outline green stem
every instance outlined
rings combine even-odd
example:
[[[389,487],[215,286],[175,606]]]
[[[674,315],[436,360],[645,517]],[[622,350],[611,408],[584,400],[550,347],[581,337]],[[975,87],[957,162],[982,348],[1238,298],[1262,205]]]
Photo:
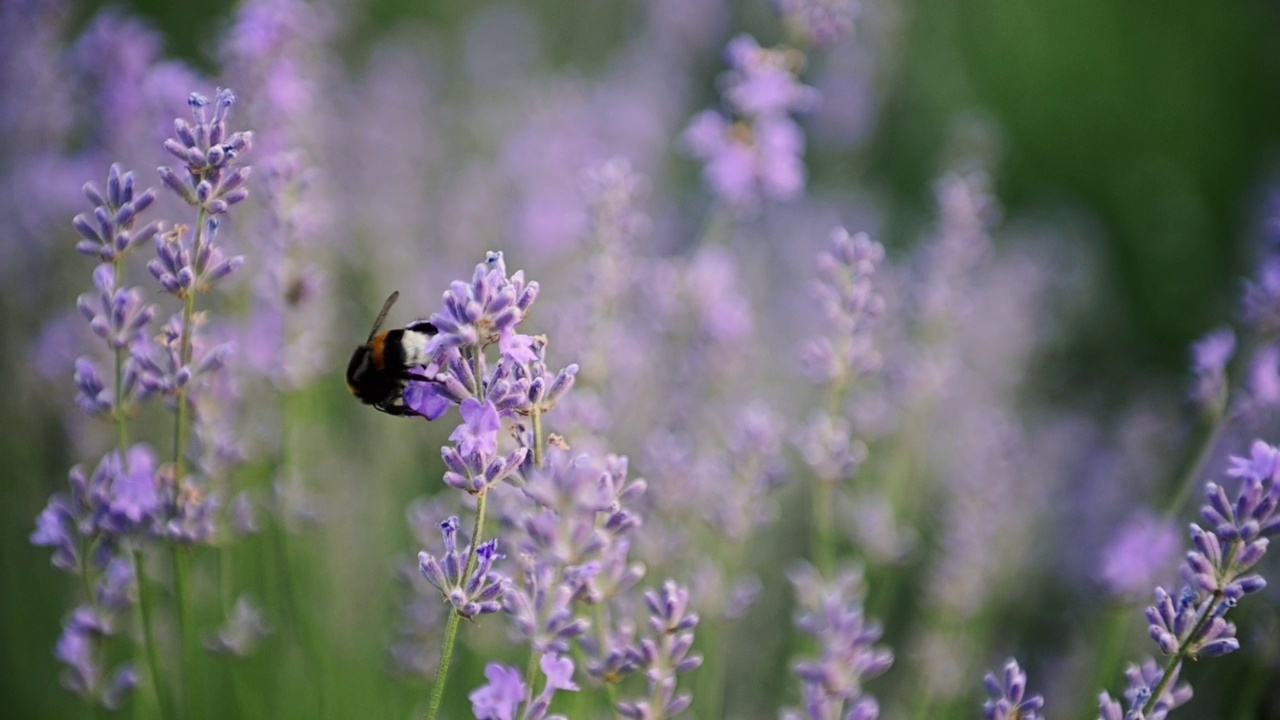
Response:
[[[834,571],[836,550],[835,545],[835,531],[836,499],[835,486],[838,481],[834,479],[818,478],[816,489],[812,494],[813,506],[814,552],[814,563],[818,570],[827,576]],[[847,372],[831,382],[824,394],[826,399],[825,410],[829,417],[834,418],[841,416],[845,399],[851,379]]]
[[[533,451],[535,467],[541,468],[543,466],[545,454],[541,407],[535,403],[531,414],[533,433]]]
[[[133,554],[134,568],[139,590],[139,602],[147,661],[162,719],[167,720],[174,720],[177,716],[160,671],[160,666],[153,623],[150,593],[144,580],[143,569],[143,560],[141,550],[134,549]]]
[[[834,523],[835,482],[822,478],[818,478],[812,494],[814,523],[814,544],[813,559],[816,567],[825,577],[833,571],[835,562]]]
[[[1180,513],[1198,484],[1199,479],[1212,455],[1213,449],[1218,445],[1221,438],[1230,424],[1230,411],[1223,411],[1215,421],[1211,430],[1197,452],[1195,458],[1180,482],[1178,490],[1165,510],[1165,516],[1171,518]]]
[[[1128,634],[1132,618],[1132,606],[1122,605],[1111,610],[1100,640],[1100,647],[1096,659],[1094,678],[1091,688],[1097,689],[1105,686],[1109,678],[1114,676],[1121,661],[1124,651],[1124,641]],[[1097,712],[1097,703],[1095,698],[1090,698],[1081,717],[1095,717]]]
[[[174,579],[174,602],[177,619],[178,641],[181,661],[176,666],[181,677],[183,718],[191,718],[193,708],[197,706],[193,697],[195,685],[193,662],[194,633],[189,625],[192,618],[187,602],[188,585],[181,547],[173,543],[170,547],[170,554]]]
[[[442,701],[450,663],[454,649],[460,617],[456,612],[451,612],[446,625],[445,634],[441,651],[441,655],[434,681],[427,720],[436,720]]]
[[[473,349],[471,358],[472,362],[472,370],[474,383],[472,390],[478,401],[483,395],[483,381],[482,377],[483,349],[477,344]]]

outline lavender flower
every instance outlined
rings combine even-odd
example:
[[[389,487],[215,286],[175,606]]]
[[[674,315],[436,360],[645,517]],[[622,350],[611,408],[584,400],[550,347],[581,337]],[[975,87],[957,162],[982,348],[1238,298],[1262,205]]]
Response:
[[[497,663],[491,663],[486,666],[485,675],[489,683],[473,691],[470,696],[473,706],[473,711],[478,720],[515,720],[517,707],[524,702],[527,688],[517,670]]]
[[[1147,592],[1167,571],[1171,570],[1181,545],[1176,529],[1173,524],[1148,510],[1135,512],[1121,527],[1104,551],[1101,565],[1098,569],[1098,578],[1112,595],[1119,598],[1130,598]]]
[[[546,679],[543,691],[536,697],[529,697],[529,688],[516,670],[498,663],[491,663],[486,666],[485,676],[489,682],[469,694],[477,720],[544,720],[555,693],[560,690],[578,691],[579,687],[572,681],[574,666],[572,659],[549,653],[541,656],[539,666]],[[561,716],[550,716],[562,720]]]
[[[1206,487],[1207,504],[1200,509],[1208,530],[1194,523],[1189,527],[1194,549],[1187,553],[1181,572],[1186,583],[1176,597],[1161,587],[1155,589],[1155,603],[1146,609],[1150,636],[1169,658],[1162,668],[1149,660],[1140,668],[1129,668],[1129,690],[1125,693],[1129,708],[1124,720],[1161,718],[1191,697],[1189,685],[1176,686],[1177,675],[1185,659],[1226,655],[1240,648],[1235,626],[1224,617],[1244,595],[1264,589],[1266,582],[1260,575],[1251,572],[1266,553],[1270,536],[1280,533],[1280,516],[1275,515],[1280,499],[1280,486],[1277,482],[1277,460],[1280,450],[1259,440],[1252,445],[1250,458],[1232,457],[1227,475],[1241,482],[1235,501],[1230,500],[1224,488],[1213,482]],[[1111,720],[1120,714],[1119,705],[1104,692],[1100,699],[1101,718]]]
[[[865,233],[850,234],[843,228],[835,228],[831,234],[828,248],[818,258],[816,293],[826,325],[823,335],[809,342],[803,352],[804,365],[811,378],[820,385],[841,388],[862,374],[877,370],[881,362],[879,354],[871,343],[871,331],[877,317],[884,310],[884,299],[874,291],[872,281],[877,267],[884,259],[884,248]]]
[[[62,678],[64,686],[72,692],[88,700],[100,703],[108,709],[118,709],[127,693],[138,683],[137,675],[129,664],[120,665],[109,682],[105,677],[97,647],[104,637],[114,633],[111,622],[89,607],[81,606],[75,610],[65,624],[64,631],[56,644],[55,655],[58,660],[66,665]]]
[[[828,46],[836,44],[852,33],[860,8],[856,0],[773,0],[774,7],[781,16],[790,34],[805,42],[818,46]]]
[[[497,552],[497,541],[493,540],[483,543],[475,550],[476,566],[467,574],[470,546],[459,549],[457,541],[458,517],[451,517],[441,525],[446,553],[439,559],[425,551],[419,553],[419,566],[423,575],[442,595],[460,616],[470,618],[499,611],[502,607],[502,599],[510,581],[492,569],[495,561],[503,556]]]
[[[693,117],[683,136],[685,144],[691,154],[704,161],[703,179],[718,197],[731,206],[749,211],[755,209],[765,200],[784,202],[798,197],[805,187],[805,171],[802,158],[805,142],[800,128],[788,117],[761,117],[751,124],[732,121],[717,111],[706,110]]]
[[[1229,328],[1221,328],[1207,335],[1193,346],[1193,371],[1196,377],[1192,397],[1210,417],[1219,417],[1226,407],[1228,390],[1226,375],[1226,366],[1233,356],[1236,345],[1235,333]]]
[[[235,94],[227,89],[218,89],[213,102],[213,113],[208,112],[209,98],[193,92],[188,99],[194,123],[179,119],[175,121],[175,137],[164,142],[165,149],[184,164],[182,172],[166,166],[158,169],[163,183],[190,205],[197,206],[212,215],[219,215],[248,197],[247,180],[251,169],[237,166],[240,157],[252,147],[253,132],[241,131],[228,134],[226,126],[228,111],[235,101]]]
[[[861,573],[852,569],[842,570],[833,581],[827,581],[812,567],[805,563],[789,574],[795,588],[799,608],[796,619],[797,626],[819,643],[819,658],[795,664],[795,672],[802,682],[803,711],[790,711],[783,717],[816,720],[833,717],[872,720],[878,716],[878,705],[873,697],[863,695],[863,682],[886,672],[893,662],[893,653],[874,644],[881,638],[880,626],[866,621],[863,611],[864,586]]]
[[[1027,696],[1027,677],[1015,659],[1011,658],[1006,661],[1002,678],[998,678],[994,673],[989,673],[985,676],[984,683],[990,697],[984,704],[983,709],[985,720],[1044,720],[1039,711],[1043,708],[1044,702],[1043,697],[1038,694]]]
[[[73,220],[73,225],[82,238],[76,248],[82,254],[95,255],[105,262],[113,262],[156,234],[159,227],[155,220],[137,228],[138,217],[156,200],[155,191],[150,188],[136,193],[133,172],[123,172],[119,164],[113,164],[110,169],[105,192],[92,183],[86,183],[82,191],[94,207],[92,214],[77,214]]]
[[[625,717],[641,720],[670,717],[680,713],[692,704],[692,695],[677,692],[678,676],[698,668],[703,662],[702,656],[690,653],[694,638],[693,629],[700,620],[697,615],[688,611],[689,595],[688,590],[669,579],[663,585],[661,591],[651,590],[645,592],[645,602],[650,614],[649,627],[651,635],[640,639],[638,663],[644,670],[648,688],[645,700],[623,700],[616,708]]]
[[[1170,679],[1160,696],[1151,707],[1147,708],[1154,687],[1161,683],[1163,671],[1152,658],[1146,658],[1141,666],[1131,664],[1125,671],[1127,686],[1124,695],[1129,711],[1124,713],[1119,702],[1115,700],[1104,690],[1099,697],[1100,711],[1099,720],[1164,720],[1171,711],[1188,702],[1194,693],[1188,683],[1178,683],[1179,666],[1170,671]]]
[[[806,112],[813,109],[819,99],[817,91],[800,83],[797,76],[804,64],[804,53],[788,48],[763,49],[753,37],[743,34],[732,39],[726,48],[726,56],[730,68],[725,77],[724,98],[741,117],[756,118]]]
[[[483,347],[499,341],[504,333],[515,328],[537,296],[539,288],[536,282],[525,283],[523,271],[518,271],[508,279],[502,252],[489,252],[484,263],[477,265],[470,283],[455,281],[444,297],[445,311],[431,315],[430,321],[440,330],[431,343],[434,350],[455,347]]]
[[[199,335],[189,341],[186,350],[188,357],[184,358],[184,335],[189,332],[193,334],[196,328],[186,329],[182,314],[175,314],[165,324],[153,343],[139,346],[133,350],[132,358],[138,369],[138,381],[142,395],[159,394],[171,398],[195,382],[222,368],[225,359],[232,351],[231,344],[222,344],[207,348]],[[198,315],[193,318],[193,326],[204,318]]]

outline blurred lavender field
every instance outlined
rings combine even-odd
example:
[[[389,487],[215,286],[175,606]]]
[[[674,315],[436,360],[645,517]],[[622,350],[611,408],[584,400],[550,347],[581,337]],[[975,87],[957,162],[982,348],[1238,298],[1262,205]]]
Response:
[[[1100,0],[1035,4],[861,0],[348,3],[258,0],[196,8],[0,1],[0,290],[10,402],[5,404],[0,695],[6,717],[271,718],[1081,718],[1280,718],[1280,585],[1268,538],[1280,532],[1280,12],[1264,2],[1143,8]],[[419,355],[409,377],[391,374],[394,418],[352,398],[349,362],[391,291],[399,291],[382,331],[429,319],[369,351],[379,364],[402,347]]]

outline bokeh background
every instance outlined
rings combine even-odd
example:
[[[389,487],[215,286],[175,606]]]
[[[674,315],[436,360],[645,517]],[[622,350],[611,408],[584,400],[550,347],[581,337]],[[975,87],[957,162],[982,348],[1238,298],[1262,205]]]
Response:
[[[74,304],[90,287],[91,260],[77,254],[71,216],[87,209],[79,188],[118,161],[152,186],[173,117],[186,115],[185,93],[230,85],[239,95],[232,126],[257,133],[253,163],[286,156],[307,177],[297,205],[268,205],[261,190],[223,232],[228,248],[246,257],[245,278],[212,301],[210,312],[241,320],[237,357],[260,374],[271,400],[240,421],[249,459],[236,471],[250,488],[301,477],[308,496],[288,545],[252,536],[237,551],[245,585],[278,614],[290,592],[311,607],[296,638],[281,614],[262,654],[236,661],[240,696],[274,700],[232,705],[221,693],[233,684],[211,660],[208,716],[406,717],[423,703],[427,680],[397,673],[387,648],[402,621],[397,566],[434,540],[405,520],[416,499],[441,494],[439,450],[452,426],[387,418],[353,402],[341,382],[347,359],[388,291],[402,291],[392,324],[436,312],[440,293],[495,248],[544,287],[530,323],[551,335],[552,358],[581,364],[596,412],[628,418],[582,424],[656,487],[696,486],[741,406],[756,397],[779,413],[787,482],[776,492],[777,518],[753,539],[742,562],[764,588],[749,612],[720,630],[724,709],[695,702],[696,717],[772,717],[799,697],[787,668],[805,646],[792,629],[786,568],[808,552],[803,462],[792,440],[814,399],[796,360],[805,337],[823,329],[809,290],[815,258],[836,224],[884,243],[883,376],[848,413],[870,452],[858,477],[915,478],[925,509],[883,492],[898,530],[915,538],[876,554],[852,531],[843,548],[869,567],[868,614],[881,618],[898,659],[891,673],[869,685],[890,717],[979,717],[982,672],[1017,652],[1061,717],[1088,717],[1096,694],[1093,655],[1115,624],[1100,574],[1106,544],[1140,508],[1164,509],[1186,475],[1213,477],[1256,436],[1276,441],[1270,411],[1215,424],[1193,400],[1192,343],[1220,326],[1236,326],[1239,354],[1228,375],[1249,392],[1250,356],[1274,340],[1243,314],[1242,297],[1280,241],[1280,8],[1275,3],[1117,2],[1107,0],[860,2],[853,35],[829,47],[809,47],[801,76],[823,99],[804,115],[806,185],[799,197],[736,210],[714,196],[681,134],[698,111],[720,107],[728,40],[747,32],[767,46],[790,40],[770,3],[687,0],[479,2],[378,0],[330,5],[5,0],[0,35],[2,371],[9,384],[1,446],[1,696],[6,717],[87,717],[84,704],[61,687],[52,648],[81,588],[29,540],[37,516],[75,463],[94,464],[111,437],[76,409],[72,362],[92,344]],[[582,282],[599,273],[582,173],[619,156],[646,179],[631,208],[644,217],[618,271],[619,331],[575,334],[565,318],[584,317]],[[1199,703],[1187,718],[1280,718],[1276,593],[1241,608],[1243,653],[1191,669]],[[990,181],[966,191],[995,207],[982,229],[990,238],[971,265],[938,269],[928,249],[947,233],[938,179],[977,169]],[[279,324],[256,327],[267,257],[283,263],[307,301]],[[451,717],[468,717],[464,694],[502,638],[492,629],[460,657]],[[954,316],[930,336],[920,283],[946,283]],[[593,371],[603,343],[630,328],[645,352]],[[1127,608],[1122,657],[1148,653],[1138,613],[1145,598]],[[971,608],[948,604],[966,592],[948,573],[985,585]],[[715,553],[690,541],[672,571]],[[637,409],[626,402],[681,393],[695,410],[661,398]],[[140,433],[165,426],[159,411],[139,418]],[[284,222],[295,233],[290,245],[265,237]],[[938,627],[982,627],[961,643]],[[997,546],[1021,542],[1027,551],[1008,560]],[[680,534],[675,514],[652,527]],[[718,388],[697,383],[724,371]]]

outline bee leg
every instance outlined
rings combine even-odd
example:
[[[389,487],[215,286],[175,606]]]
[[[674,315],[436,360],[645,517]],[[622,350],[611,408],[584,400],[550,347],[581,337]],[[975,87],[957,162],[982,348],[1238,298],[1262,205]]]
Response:
[[[430,377],[420,374],[406,371],[398,375],[399,379],[411,381],[428,382],[440,382],[434,377]]]

